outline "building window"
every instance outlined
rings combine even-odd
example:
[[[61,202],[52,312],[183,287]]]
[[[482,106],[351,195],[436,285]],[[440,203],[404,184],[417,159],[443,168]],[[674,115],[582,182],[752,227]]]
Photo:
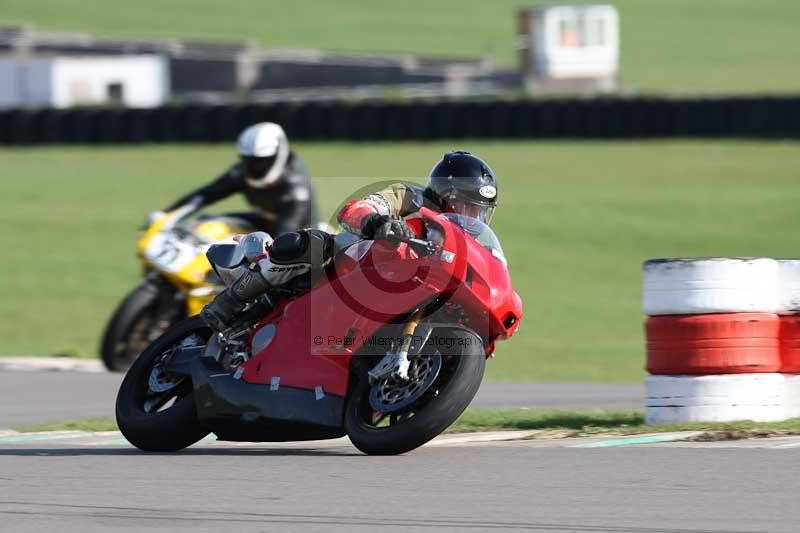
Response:
[[[124,102],[124,88],[123,83],[117,82],[107,84],[107,103],[114,105],[122,105]]]
[[[573,16],[565,16],[559,21],[560,39],[559,37],[560,46],[564,48],[578,48],[582,46],[580,29],[578,24],[578,20]]]

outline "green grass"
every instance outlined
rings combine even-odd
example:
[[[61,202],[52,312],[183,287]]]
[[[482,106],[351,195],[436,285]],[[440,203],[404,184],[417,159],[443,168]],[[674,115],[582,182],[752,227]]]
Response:
[[[446,431],[452,433],[515,430],[541,431],[544,437],[577,437],[603,434],[620,435],[682,431],[699,431],[711,433],[702,437],[708,440],[717,440],[723,438],[741,438],[753,436],[768,436],[779,433],[800,433],[800,419],[769,423],[746,421],[719,423],[692,423],[645,425],[643,413],[639,411],[578,411],[551,409],[492,409],[470,408]],[[32,425],[12,428],[20,433],[73,430],[92,431],[111,431],[119,429],[114,418],[89,418],[83,420]]]
[[[339,51],[385,52],[477,57],[492,54],[501,65],[516,65],[516,8],[545,2],[541,0],[497,0],[490,2],[474,0],[405,1],[377,0],[366,4],[358,0],[319,1],[297,0],[293,2],[232,0],[225,2],[210,0],[174,0],[159,2],[157,8],[144,8],[140,4],[116,0],[99,4],[77,0],[3,0],[0,18],[3,22],[32,23],[44,29],[82,31],[107,35],[176,37],[230,40],[253,39],[268,47],[317,48]],[[703,0],[614,0],[620,12],[622,44],[621,63],[622,81],[628,89],[651,91],[721,91],[725,92],[796,91],[800,88],[800,71],[797,67],[797,21],[800,17],[800,3],[793,0]]]
[[[725,142],[502,142],[462,142],[456,143],[300,144],[295,147],[307,160],[316,179],[324,214],[330,216],[341,199],[352,191],[379,180],[422,175],[447,148],[469,148],[492,163],[500,179],[500,207],[493,223],[506,251],[516,289],[522,296],[525,314],[518,335],[498,345],[497,357],[486,365],[490,380],[638,381],[643,377],[643,354],[640,263],[647,258],[685,256],[757,256],[790,257],[800,255],[800,145],[791,143]],[[4,255],[0,288],[0,355],[74,353],[95,357],[101,328],[118,302],[136,283],[140,272],[133,244],[147,212],[164,206],[221,169],[232,159],[232,146],[197,146],[0,149],[0,249]],[[216,207],[217,211],[242,207],[239,199]],[[325,178],[321,176],[357,176],[352,178]]]
[[[470,408],[446,431],[453,432],[494,431],[505,430],[539,430],[545,432],[553,432],[560,437],[575,437],[599,434],[631,435],[636,434],[682,431],[724,432],[735,435],[737,431],[743,434],[756,435],[760,432],[781,431],[788,432],[800,431],[800,419],[791,419],[786,421],[765,423],[751,421],[682,423],[645,425],[643,412],[635,410],[609,411],[578,411],[554,409],[503,408],[496,409]]]
[[[67,431],[71,430],[76,431],[99,432],[104,431],[117,431],[118,427],[115,419],[108,417],[93,417],[74,421],[46,423],[22,426],[11,428],[15,431],[22,433],[57,431]]]
[[[644,425],[644,417],[642,412],[633,410],[615,411],[578,411],[555,409],[523,409],[501,408],[497,409],[471,408],[464,412],[454,424],[448,428],[448,432],[464,432],[506,430],[589,431],[593,428],[602,428],[606,431],[610,428],[618,428],[639,427]]]

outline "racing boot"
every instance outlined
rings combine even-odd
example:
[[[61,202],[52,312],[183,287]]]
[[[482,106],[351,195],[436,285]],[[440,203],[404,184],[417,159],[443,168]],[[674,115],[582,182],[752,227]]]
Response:
[[[258,270],[256,265],[255,269],[249,269],[228,288],[217,295],[215,299],[204,307],[200,314],[201,318],[213,329],[218,332],[223,332],[231,326],[234,318],[245,308],[247,304],[266,292],[271,287]]]

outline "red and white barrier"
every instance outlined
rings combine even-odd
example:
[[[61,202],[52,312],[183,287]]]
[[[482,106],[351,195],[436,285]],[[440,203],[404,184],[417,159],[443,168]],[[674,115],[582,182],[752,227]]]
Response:
[[[781,362],[778,335],[781,323],[778,315],[765,313],[733,313],[729,314],[678,315],[650,317],[645,322],[647,345],[647,371],[652,374],[681,375],[735,374],[758,372],[778,372],[781,368]]]
[[[646,422],[651,423],[750,420],[761,421],[777,421],[800,416],[800,260],[759,258],[683,258],[646,261],[643,265],[643,310],[648,316],[645,322],[647,369],[651,376],[646,379]]]
[[[783,375],[778,373],[757,373],[751,374],[708,375],[702,376],[649,376],[646,382],[647,400],[646,423],[707,422],[719,422],[739,420],[768,421],[779,421],[787,418],[787,393]]]
[[[787,316],[781,316],[779,320],[779,335],[780,347],[781,371],[785,373],[800,373],[800,315],[789,315]]]
[[[778,308],[777,313],[783,315],[800,314],[800,260],[796,259],[778,259]]]

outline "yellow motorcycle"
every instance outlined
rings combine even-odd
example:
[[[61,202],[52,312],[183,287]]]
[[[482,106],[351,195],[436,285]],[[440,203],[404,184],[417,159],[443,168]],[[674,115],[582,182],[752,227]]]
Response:
[[[137,253],[144,269],[144,279],[120,303],[106,327],[100,349],[103,363],[110,371],[125,371],[142,351],[173,324],[184,318],[195,315],[224,288],[205,256],[206,249],[213,243],[227,240],[240,233],[248,233],[254,230],[246,221],[231,216],[203,215],[185,221],[186,211],[179,209],[159,217],[146,229],[137,244]]]

